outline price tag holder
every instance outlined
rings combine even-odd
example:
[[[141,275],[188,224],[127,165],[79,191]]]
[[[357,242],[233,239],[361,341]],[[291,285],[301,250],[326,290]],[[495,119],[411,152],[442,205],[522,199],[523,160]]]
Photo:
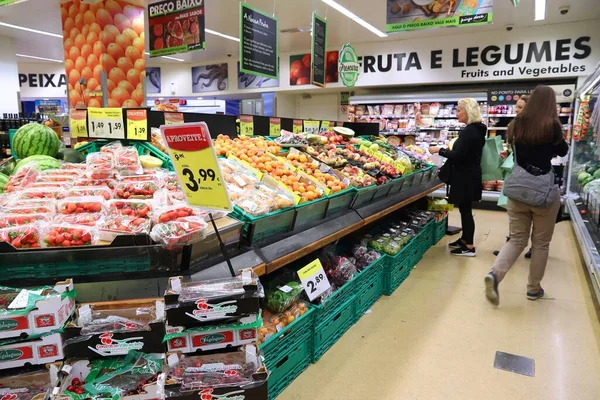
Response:
[[[320,123],[319,121],[315,121],[305,120],[304,123],[304,131],[313,134],[318,134],[319,130]]]
[[[126,109],[127,131],[127,139],[132,140],[139,140],[144,141],[148,140],[148,132],[147,109]]]
[[[279,118],[275,118],[271,117],[273,118],[269,118],[270,130],[269,128],[270,134],[270,136],[275,137],[276,137],[280,136],[281,132],[281,119]]]
[[[240,136],[252,136],[254,135],[254,131],[253,116],[245,115],[241,115],[240,118]]]
[[[303,131],[303,127],[302,120],[293,119],[293,133],[302,133]]]
[[[322,121],[320,125],[319,132],[320,133],[324,133],[328,131],[329,129],[329,121]]]
[[[184,123],[184,117],[182,113],[176,113],[166,112],[164,113],[165,123],[167,125],[171,125],[180,124]]]
[[[87,110],[71,110],[70,115],[70,129],[71,137],[74,138],[83,137],[87,137],[88,135],[86,119],[87,117]]]
[[[88,133],[90,138],[123,139],[125,139],[125,127],[123,121],[123,108],[98,108],[90,107],[88,110]]]
[[[232,211],[232,205],[222,175],[215,150],[213,146],[208,127],[203,121],[198,123],[185,123],[180,125],[170,126],[165,125],[161,126],[161,132],[187,200],[190,205],[203,207],[225,211]]]
[[[308,297],[310,301],[315,299],[329,289],[331,286],[319,259],[318,258],[298,271],[297,273]]]

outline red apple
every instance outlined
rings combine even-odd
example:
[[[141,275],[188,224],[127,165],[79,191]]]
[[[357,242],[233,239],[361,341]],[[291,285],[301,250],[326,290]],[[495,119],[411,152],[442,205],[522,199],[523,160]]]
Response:
[[[301,60],[296,60],[291,64],[290,69],[290,85],[301,84],[296,81],[300,79],[299,78],[308,76],[310,70],[305,66]]]
[[[302,57],[302,61],[304,65],[308,68],[312,67],[311,66],[311,56],[310,54],[306,54]]]
[[[305,85],[310,84],[310,81],[308,77],[304,76],[299,78],[298,78],[296,82],[296,85]]]

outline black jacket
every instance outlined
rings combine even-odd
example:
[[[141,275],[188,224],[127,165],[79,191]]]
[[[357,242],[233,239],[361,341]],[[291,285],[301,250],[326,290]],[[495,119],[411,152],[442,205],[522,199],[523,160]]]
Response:
[[[450,188],[449,198],[449,202],[456,205],[466,202],[478,201],[481,200],[482,190],[482,180],[481,161],[483,148],[485,143],[487,128],[483,123],[473,123],[467,125],[461,132],[458,138],[455,142],[452,150],[446,149],[440,149],[439,155],[447,158],[452,167],[449,184]]]

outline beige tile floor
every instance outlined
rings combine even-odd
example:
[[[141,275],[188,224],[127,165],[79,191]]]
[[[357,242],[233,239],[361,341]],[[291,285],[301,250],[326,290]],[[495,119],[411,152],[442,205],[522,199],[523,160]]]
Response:
[[[494,259],[492,252],[503,244],[508,227],[506,213],[476,210],[476,242],[478,253],[477,258],[456,258],[448,255],[444,244],[456,239],[447,237],[429,251],[401,287],[391,297],[384,297],[324,355],[317,364],[312,365],[278,397],[284,400],[323,399],[439,399],[534,400],[543,399],[600,400],[600,324],[569,221],[558,224],[552,244],[550,258],[543,285],[550,299],[533,302],[525,298],[528,263],[523,259],[519,260],[500,285],[501,305],[496,309],[485,301],[483,291],[483,278]],[[528,377],[495,369],[493,364],[496,351],[502,351],[535,359],[535,377]],[[450,222],[459,226],[458,214],[452,213]]]

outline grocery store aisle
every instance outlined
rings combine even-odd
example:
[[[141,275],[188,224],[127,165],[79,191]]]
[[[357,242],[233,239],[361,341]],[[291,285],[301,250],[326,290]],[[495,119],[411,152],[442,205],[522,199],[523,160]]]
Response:
[[[525,296],[528,265],[523,258],[514,266],[500,286],[501,303],[498,309],[488,304],[483,294],[483,278],[494,259],[492,252],[503,244],[508,227],[507,216],[502,212],[476,210],[476,242],[478,254],[477,258],[453,258],[446,253],[445,244],[455,238],[447,237],[429,251],[408,278],[391,297],[384,297],[324,355],[318,363],[311,366],[278,397],[283,400],[320,399],[482,399],[548,399],[589,400],[600,399],[600,326],[569,221],[558,224],[552,245],[549,263],[543,284],[549,300],[528,301]],[[502,351],[535,359],[535,377],[529,377],[495,369],[493,365],[496,351]],[[459,224],[458,214],[453,212],[450,223]]]

